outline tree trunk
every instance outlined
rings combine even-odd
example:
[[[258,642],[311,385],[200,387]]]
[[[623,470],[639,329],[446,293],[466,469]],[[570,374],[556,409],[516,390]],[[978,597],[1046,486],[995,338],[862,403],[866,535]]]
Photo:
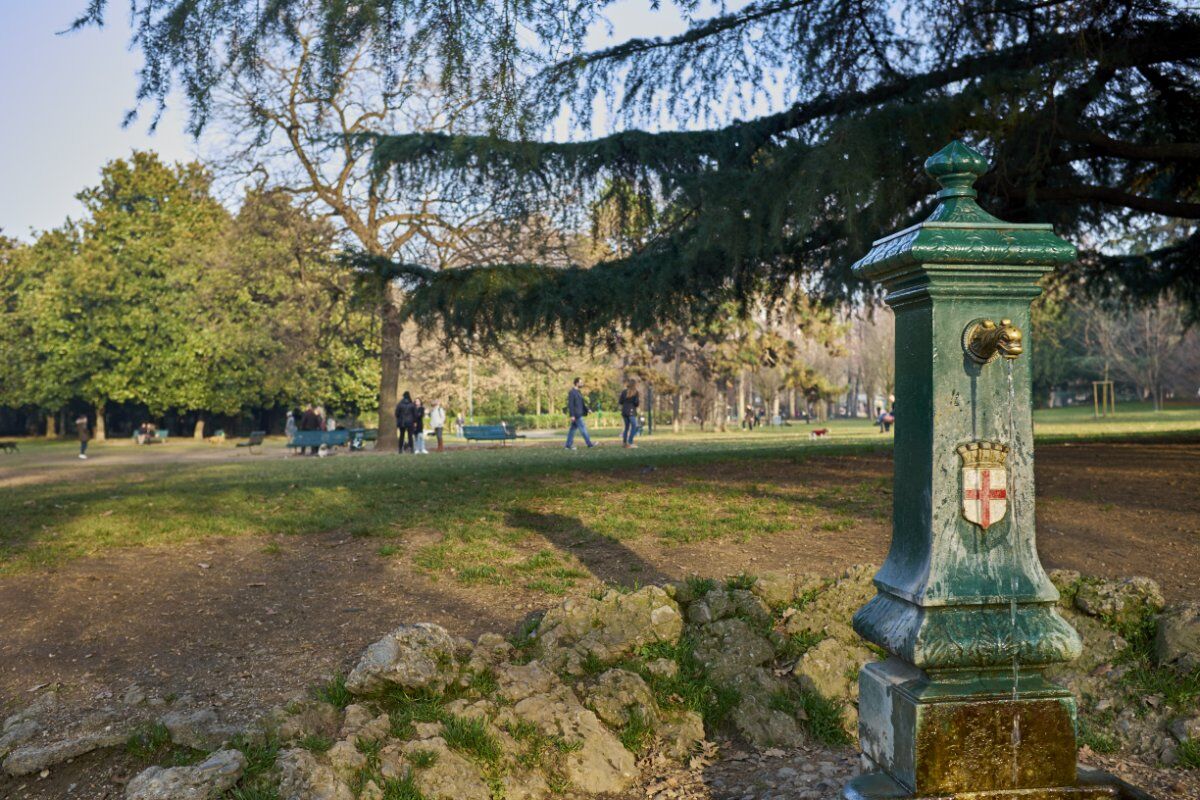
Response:
[[[57,425],[57,412],[51,412],[46,415],[45,426],[45,436],[50,439],[57,438],[58,434]]]
[[[682,407],[681,402],[680,371],[681,348],[679,338],[676,341],[674,361],[673,366],[673,381],[675,390],[673,396],[673,411],[672,428],[674,432],[679,433],[683,431],[681,416]]]
[[[402,357],[401,340],[403,326],[400,317],[400,293],[398,288],[390,284],[385,288],[385,298],[381,306],[381,367],[379,393],[379,417],[376,450],[395,451],[398,442],[394,413],[398,400],[398,390]]]
[[[789,399],[789,417],[794,420],[798,417],[797,408],[797,391],[793,386],[790,390]]]
[[[105,407],[105,403],[97,403],[95,411],[96,417],[94,441],[102,442],[106,440]]]
[[[746,387],[745,372],[739,372],[737,388],[738,393],[737,416],[740,426],[740,421],[744,416],[746,404]]]
[[[715,428],[723,433],[727,431],[727,426],[728,416],[726,407],[727,403],[726,393],[719,383],[714,385],[715,392],[714,393],[713,408]]]
[[[197,417],[194,428],[193,435],[194,440],[203,440],[204,436],[205,419],[202,414],[198,414]]]

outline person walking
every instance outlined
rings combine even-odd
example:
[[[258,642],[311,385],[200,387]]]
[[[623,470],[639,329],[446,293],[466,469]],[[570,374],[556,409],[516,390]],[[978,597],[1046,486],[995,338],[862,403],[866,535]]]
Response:
[[[580,377],[575,377],[572,387],[569,391],[567,401],[567,411],[570,421],[570,425],[565,446],[566,450],[575,450],[574,438],[577,431],[581,434],[588,448],[592,448],[596,445],[591,441],[586,427],[585,418],[590,411],[582,393],[583,381]]]
[[[433,430],[437,441],[436,452],[442,452],[444,448],[443,443],[443,431],[446,419],[446,412],[439,401],[435,400],[432,408],[430,412],[430,426]]]
[[[395,410],[395,417],[399,441],[399,453],[405,452],[407,438],[407,449],[411,452],[414,448],[413,432],[414,426],[414,405],[409,392],[405,391]]]
[[[635,448],[634,439],[638,431],[638,411],[640,403],[639,391],[635,380],[630,379],[619,397],[618,402],[624,425],[622,436],[623,448]]]
[[[424,422],[425,412],[422,399],[418,397],[414,402],[414,454],[428,454],[425,444]]]
[[[79,459],[86,460],[88,457],[86,453],[88,443],[91,438],[88,423],[88,419],[85,414],[81,414],[75,419],[80,446]]]

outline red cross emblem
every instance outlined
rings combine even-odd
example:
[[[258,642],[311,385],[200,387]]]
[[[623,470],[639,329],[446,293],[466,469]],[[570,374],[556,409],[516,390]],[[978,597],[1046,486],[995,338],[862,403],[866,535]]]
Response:
[[[978,525],[985,530],[992,524],[1000,521],[1005,515],[1007,507],[1007,477],[1005,467],[963,467],[963,515],[969,521]]]

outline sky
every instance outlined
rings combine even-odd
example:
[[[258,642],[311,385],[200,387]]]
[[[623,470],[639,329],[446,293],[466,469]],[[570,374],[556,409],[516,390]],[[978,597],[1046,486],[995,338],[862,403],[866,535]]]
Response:
[[[83,207],[74,197],[83,188],[97,183],[102,165],[135,149],[154,149],[167,161],[196,159],[204,154],[204,139],[198,142],[185,132],[186,108],[181,98],[174,98],[154,133],[148,130],[154,106],[145,107],[140,118],[123,128],[122,121],[134,104],[141,53],[129,50],[129,27],[123,14],[127,3],[113,2],[113,20],[104,28],[62,34],[86,5],[86,0],[0,0],[0,109],[4,110],[0,130],[0,232],[28,242],[35,232],[59,226],[69,216],[80,219]],[[594,47],[633,36],[671,35],[684,28],[681,19],[671,11],[650,11],[648,0],[623,0],[611,11],[612,31],[598,32],[587,45]]]
[[[28,241],[31,231],[59,226],[68,215],[79,218],[83,208],[73,196],[86,186],[96,184],[103,164],[136,148],[158,150],[168,161],[193,159],[199,146],[184,132],[186,113],[180,102],[168,112],[152,135],[146,117],[123,129],[122,120],[134,101],[141,55],[128,50],[129,31],[124,23],[60,35],[86,4],[84,0],[0,0],[0,107],[3,111],[0,131],[0,228],[5,234]]]

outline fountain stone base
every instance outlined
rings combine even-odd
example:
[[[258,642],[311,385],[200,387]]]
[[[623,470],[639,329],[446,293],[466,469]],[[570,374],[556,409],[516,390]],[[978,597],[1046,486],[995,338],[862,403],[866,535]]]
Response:
[[[1048,682],[1037,672],[1022,676],[1014,693],[1012,673],[960,672],[931,676],[896,657],[864,667],[859,676],[859,734],[864,756],[914,795],[935,797],[982,789],[1027,790],[1076,784],[1075,738],[1076,706],[1070,691]]]
[[[861,775],[852,780],[844,789],[843,798],[847,800],[1155,800],[1151,796],[1106,773],[1079,768],[1080,776],[1075,786],[1066,787],[1014,790],[997,790],[916,796],[882,772],[874,772]]]

